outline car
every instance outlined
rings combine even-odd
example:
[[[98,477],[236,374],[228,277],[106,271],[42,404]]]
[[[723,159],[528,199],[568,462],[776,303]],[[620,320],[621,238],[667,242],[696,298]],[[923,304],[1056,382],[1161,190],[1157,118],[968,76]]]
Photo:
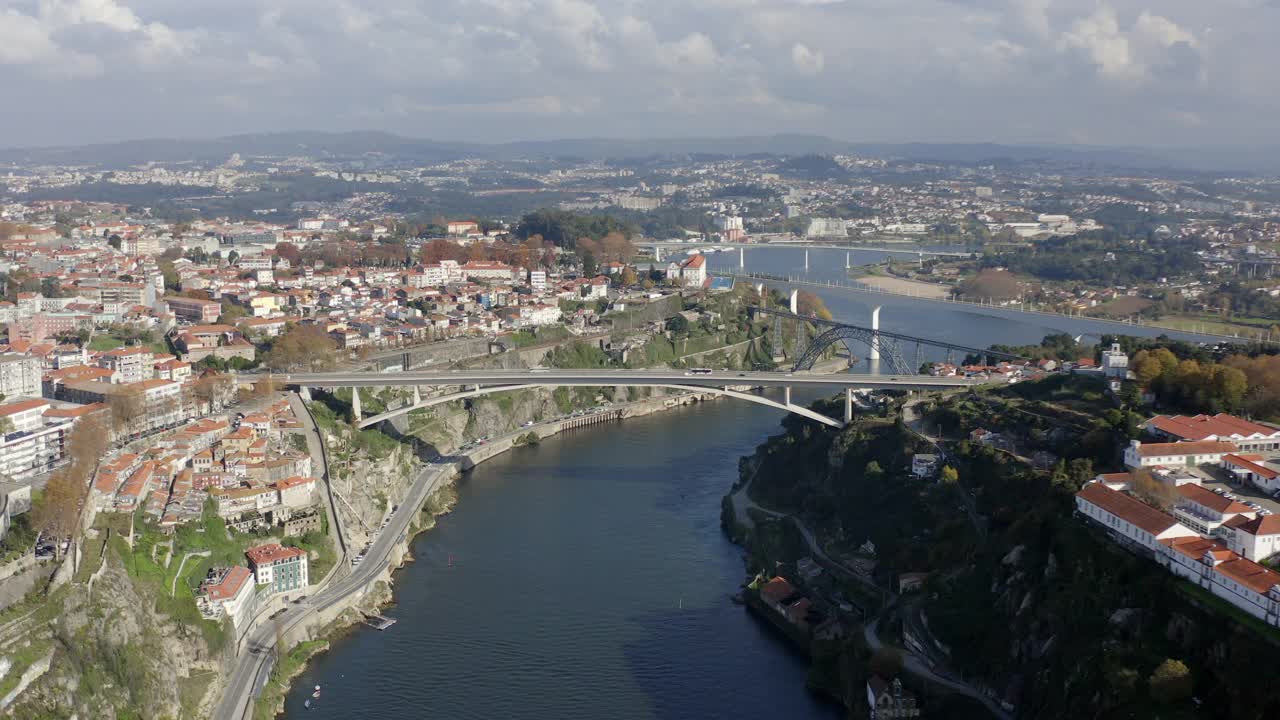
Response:
[[[738,373],[738,377],[746,377],[746,374],[744,373]]]

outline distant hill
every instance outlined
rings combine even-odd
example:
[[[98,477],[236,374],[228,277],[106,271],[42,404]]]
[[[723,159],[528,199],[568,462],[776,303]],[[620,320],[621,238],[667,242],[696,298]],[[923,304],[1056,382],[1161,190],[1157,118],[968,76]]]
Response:
[[[743,157],[757,155],[798,156],[848,154],[889,159],[958,164],[1019,164],[1036,163],[1110,169],[1233,171],[1280,173],[1280,148],[1213,150],[1209,149],[1167,150],[1073,146],[1008,145],[989,143],[854,143],[816,135],[790,134],[720,138],[677,138],[643,139],[592,138],[484,144],[439,141],[406,137],[377,131],[335,133],[301,131],[239,135],[213,139],[152,139],[80,146],[0,149],[0,163],[81,164],[117,168],[144,162],[219,161],[236,152],[246,156],[318,155],[351,160],[378,153],[404,162],[439,162],[473,156],[500,160],[533,158],[632,159],[712,155]]]

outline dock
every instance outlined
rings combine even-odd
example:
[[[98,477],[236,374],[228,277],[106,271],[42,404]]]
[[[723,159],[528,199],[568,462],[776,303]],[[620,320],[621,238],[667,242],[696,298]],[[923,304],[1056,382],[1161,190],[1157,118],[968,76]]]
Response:
[[[397,620],[393,618],[389,618],[380,614],[373,614],[371,615],[366,615],[363,622],[367,625],[379,631],[383,631],[395,624]]]

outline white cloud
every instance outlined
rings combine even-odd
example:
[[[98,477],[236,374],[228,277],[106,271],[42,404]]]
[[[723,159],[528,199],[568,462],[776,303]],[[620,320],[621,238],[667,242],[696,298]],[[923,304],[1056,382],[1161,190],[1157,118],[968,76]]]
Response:
[[[825,64],[825,59],[822,52],[812,50],[806,45],[802,43],[796,43],[791,50],[791,56],[792,64],[798,73],[812,75],[822,72]]]

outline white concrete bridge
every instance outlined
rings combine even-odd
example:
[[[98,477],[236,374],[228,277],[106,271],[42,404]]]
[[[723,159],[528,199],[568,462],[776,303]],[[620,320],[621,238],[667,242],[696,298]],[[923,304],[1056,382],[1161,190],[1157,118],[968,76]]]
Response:
[[[975,386],[986,382],[963,378],[904,375],[898,376],[847,373],[822,375],[784,372],[664,370],[619,370],[536,369],[532,370],[499,370],[378,373],[366,372],[303,373],[273,376],[250,374],[238,375],[239,382],[249,383],[265,379],[303,388],[414,386],[414,403],[366,419],[362,417],[358,392],[353,392],[353,408],[359,427],[366,427],[415,410],[451,401],[493,393],[548,386],[627,386],[658,387],[697,392],[706,392],[764,405],[799,415],[833,427],[840,427],[853,417],[852,391],[856,389],[928,390]],[[791,402],[791,389],[798,386],[840,387],[845,389],[845,409],[843,422]],[[462,388],[459,392],[423,400],[418,388],[422,386]],[[737,388],[780,387],[785,391],[782,402]]]

